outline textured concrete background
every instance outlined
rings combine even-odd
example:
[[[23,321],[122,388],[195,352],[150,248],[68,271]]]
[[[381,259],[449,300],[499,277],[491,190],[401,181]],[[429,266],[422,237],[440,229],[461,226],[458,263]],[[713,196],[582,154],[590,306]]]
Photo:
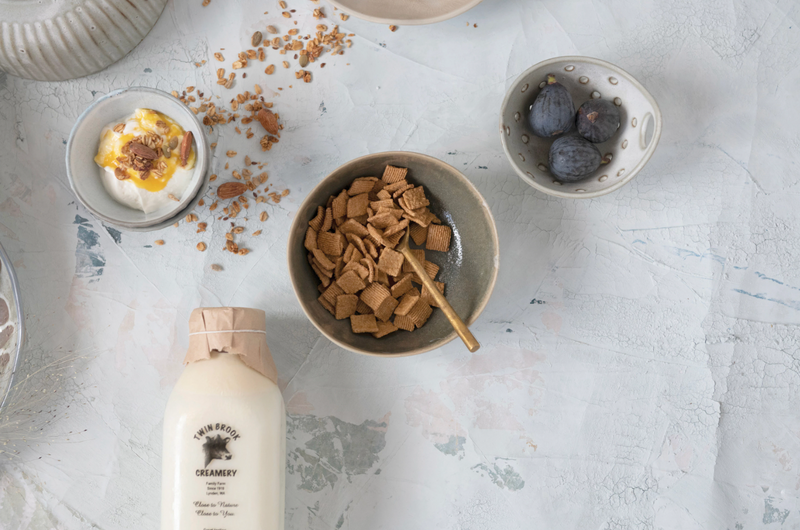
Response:
[[[158,528],[162,412],[170,390],[181,371],[189,311],[196,306],[226,304],[263,307],[288,409],[287,529],[641,528],[734,530],[800,528],[800,420],[798,416],[800,293],[800,140],[795,115],[800,109],[800,7],[796,0],[487,0],[467,14],[436,26],[389,28],[350,18],[341,28],[356,34],[353,46],[303,84],[281,67],[271,78],[255,67],[247,80],[268,88],[286,125],[280,144],[264,156],[229,127],[220,129],[213,170],[222,173],[227,148],[269,162],[270,183],[292,190],[266,223],[248,221],[248,232],[263,227],[263,235],[245,240],[252,254],[237,258],[218,251],[227,226],[202,207],[196,214],[209,224],[209,252],[199,253],[193,224],[149,234],[119,233],[105,227],[78,205],[67,184],[63,162],[66,139],[78,114],[101,94],[126,85],[146,85],[168,90],[191,86],[230,98],[215,82],[213,51],[246,49],[251,33],[271,22],[286,28],[277,6],[270,2],[171,1],[154,30],[132,54],[99,75],[55,85],[0,77],[0,239],[15,263],[24,289],[30,340],[22,372],[33,375],[0,425],[0,526],[4,529]],[[418,357],[391,360],[362,357],[332,346],[305,319],[291,289],[284,263],[287,230],[301,198],[329,171],[360,154],[395,149],[422,151],[453,164],[478,186],[493,210],[501,237],[502,267],[494,297],[473,330],[484,347],[474,356],[457,343]],[[614,62],[637,77],[659,101],[666,123],[661,143],[649,165],[623,190],[595,200],[569,201],[550,198],[521,183],[502,154],[497,117],[505,90],[519,73],[541,59],[580,53]],[[289,0],[306,30],[314,28],[309,0]],[[270,50],[268,63],[282,59]]]

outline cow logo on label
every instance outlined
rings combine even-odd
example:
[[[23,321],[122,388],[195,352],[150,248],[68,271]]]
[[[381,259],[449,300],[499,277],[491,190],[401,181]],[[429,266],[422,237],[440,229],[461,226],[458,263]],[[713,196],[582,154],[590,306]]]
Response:
[[[229,443],[232,438],[228,437],[223,438],[220,434],[213,438],[206,435],[206,441],[202,446],[205,456],[205,467],[207,467],[211,461],[216,459],[223,460],[229,460],[233,457],[227,448],[228,441]]]

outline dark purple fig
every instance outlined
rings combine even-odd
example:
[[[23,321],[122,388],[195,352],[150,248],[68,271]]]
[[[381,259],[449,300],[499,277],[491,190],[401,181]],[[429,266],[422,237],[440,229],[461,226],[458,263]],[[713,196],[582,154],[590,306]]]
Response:
[[[601,143],[610,139],[616,132],[620,125],[620,113],[618,107],[610,101],[602,99],[594,99],[586,102],[579,108],[577,119],[577,129],[581,136],[594,143]]]
[[[556,81],[555,75],[549,74],[547,78],[547,84],[540,92],[536,98],[529,112],[528,119],[533,133],[537,136],[545,138],[553,138],[571,130],[575,121],[575,110],[573,101],[567,89]]]
[[[568,136],[557,139],[551,146],[549,156],[550,172],[558,180],[564,182],[574,182],[582,179],[594,172],[600,165],[602,160],[601,153],[594,144],[578,136]]]

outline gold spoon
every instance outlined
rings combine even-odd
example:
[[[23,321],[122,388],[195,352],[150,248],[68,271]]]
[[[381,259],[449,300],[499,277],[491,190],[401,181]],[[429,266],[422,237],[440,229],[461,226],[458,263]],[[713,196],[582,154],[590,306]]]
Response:
[[[409,244],[409,236],[410,230],[406,229],[403,237],[399,243],[397,250],[403,254],[405,260],[409,262],[415,272],[419,277],[425,287],[429,291],[439,307],[444,313],[449,322],[467,347],[471,353],[480,349],[480,345],[468,328],[430,278],[423,267],[411,251]]]

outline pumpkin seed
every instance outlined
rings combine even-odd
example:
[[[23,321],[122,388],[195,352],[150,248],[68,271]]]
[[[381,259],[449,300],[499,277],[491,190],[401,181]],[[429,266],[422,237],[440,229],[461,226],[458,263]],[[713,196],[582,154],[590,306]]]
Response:
[[[163,146],[162,148],[162,152],[165,158],[167,159],[171,158],[171,149],[168,147],[170,146]]]
[[[274,26],[273,25],[269,25],[268,27],[267,25],[267,31],[272,34],[276,34],[278,33],[278,29]]]
[[[301,67],[304,67],[308,65],[309,60],[307,55],[300,55],[299,59],[299,63]]]
[[[251,39],[251,43],[253,47],[258,47],[262,41],[262,34],[260,31],[256,31],[253,35]]]
[[[169,148],[171,149],[175,149],[177,147],[178,143],[178,138],[176,137],[172,137],[170,140],[169,144]]]

